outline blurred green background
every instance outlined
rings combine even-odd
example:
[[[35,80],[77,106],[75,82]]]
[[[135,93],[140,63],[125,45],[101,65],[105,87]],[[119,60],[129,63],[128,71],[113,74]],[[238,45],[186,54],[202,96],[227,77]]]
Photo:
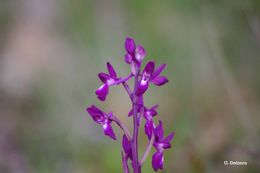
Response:
[[[165,132],[176,131],[172,149],[165,152],[165,173],[220,173],[260,173],[260,140],[259,136],[260,116],[260,0],[146,0],[62,0],[0,0],[0,7],[0,173],[83,173],[122,172],[121,165],[120,145],[122,133],[116,128],[116,133],[119,140],[115,142],[105,137],[100,127],[95,124],[84,110],[88,105],[95,104],[107,111],[112,111],[132,129],[132,121],[126,117],[131,105],[122,87],[117,86],[112,89],[105,103],[100,103],[96,98],[94,91],[101,84],[96,75],[102,71],[106,71],[105,62],[110,61],[120,75],[125,76],[131,71],[124,61],[124,39],[128,36],[135,38],[136,42],[143,45],[148,53],[145,62],[153,58],[157,64],[168,63],[164,74],[171,80],[168,85],[158,88],[152,86],[144,98],[148,107],[157,103],[160,105],[158,118],[165,122]],[[226,166],[222,163],[226,160],[246,161],[248,166]],[[152,172],[150,156],[143,169],[144,173]],[[141,155],[147,142],[145,136],[140,135]]]

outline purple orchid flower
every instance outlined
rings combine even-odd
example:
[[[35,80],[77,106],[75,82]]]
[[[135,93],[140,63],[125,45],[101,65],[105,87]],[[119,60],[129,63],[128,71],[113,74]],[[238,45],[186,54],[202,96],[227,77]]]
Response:
[[[170,142],[173,138],[174,137],[174,133],[172,133],[166,137],[164,137],[164,133],[163,124],[161,121],[159,121],[159,125],[154,129],[154,133],[155,137],[154,144],[153,144],[157,151],[153,154],[152,159],[152,166],[154,170],[154,171],[158,171],[159,169],[163,169],[164,156],[163,155],[164,150],[167,149],[171,148],[171,146]]]
[[[134,39],[130,38],[126,38],[125,43],[125,48],[127,52],[125,56],[125,59],[126,63],[130,64],[133,75],[136,75],[139,68],[140,68],[142,61],[146,55],[146,52],[144,48],[140,45],[136,46]]]
[[[91,117],[92,117],[95,122],[101,125],[102,125],[103,130],[105,135],[108,136],[114,140],[116,140],[116,137],[112,127],[111,124],[113,117],[112,111],[108,114],[105,113],[98,108],[94,105],[91,105],[91,106],[87,108],[87,111]]]
[[[166,64],[164,64],[160,65],[154,72],[155,65],[154,61],[149,61],[146,65],[142,73],[138,88],[135,94],[138,96],[142,95],[148,88],[149,84],[149,82],[152,82],[154,85],[159,86],[163,85],[168,82],[168,79],[164,76],[160,76],[161,72],[163,71],[166,66]]]
[[[145,107],[144,110],[144,117],[146,120],[145,126],[144,131],[145,129],[145,134],[147,135],[150,140],[151,138],[151,137],[154,127],[155,126],[153,121],[153,117],[157,115],[157,110],[156,110],[158,107],[158,105],[154,105],[156,106],[153,106],[149,109]]]
[[[98,75],[99,79],[103,82],[103,85],[99,87],[96,91],[96,94],[98,98],[102,101],[105,101],[107,94],[108,96],[109,90],[109,86],[110,86],[116,83],[117,79],[118,81],[117,75],[112,65],[108,62],[107,63],[107,69],[109,73],[110,74],[103,73],[99,73]]]
[[[138,105],[137,112],[140,114],[142,110],[142,108],[144,108],[143,115],[146,120],[145,126],[144,127],[145,133],[148,137],[150,140],[153,130],[154,126],[153,117],[157,115],[157,111],[158,105],[152,106],[149,110],[147,107],[143,106],[143,102],[139,103],[141,102],[139,100]],[[131,109],[128,114],[128,116],[132,116],[133,114],[133,109]]]

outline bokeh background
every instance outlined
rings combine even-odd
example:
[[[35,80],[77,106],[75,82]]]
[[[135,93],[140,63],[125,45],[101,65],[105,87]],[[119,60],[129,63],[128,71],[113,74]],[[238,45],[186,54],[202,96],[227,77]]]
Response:
[[[145,60],[154,59],[157,64],[167,63],[167,68],[164,73],[171,81],[165,87],[151,87],[145,98],[148,107],[160,103],[158,119],[165,121],[165,132],[176,131],[172,149],[165,152],[165,173],[206,173],[260,173],[260,140],[259,136],[260,116],[260,0],[252,0],[123,0],[0,0],[0,7],[0,173],[83,173],[122,172],[121,165],[120,146],[122,133],[117,129],[116,133],[119,140],[115,142],[105,137],[100,127],[95,124],[84,110],[88,105],[95,104],[107,111],[112,111],[132,129],[132,121],[126,117],[131,105],[122,87],[117,86],[112,89],[105,103],[98,102],[94,93],[100,82],[96,75],[102,71],[106,71],[105,63],[109,60],[123,77],[131,71],[124,61],[124,40],[126,36],[132,37],[146,48],[148,55]],[[222,163],[226,160],[246,161],[248,166],[226,166]],[[143,168],[143,172],[152,172],[150,156]],[[140,138],[142,153],[147,141],[142,134]]]

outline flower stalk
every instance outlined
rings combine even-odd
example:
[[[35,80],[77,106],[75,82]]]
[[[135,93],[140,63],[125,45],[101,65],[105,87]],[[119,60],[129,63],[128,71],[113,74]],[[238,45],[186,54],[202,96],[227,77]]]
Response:
[[[143,58],[147,55],[145,49],[140,45],[135,46],[135,41],[130,38],[126,38],[125,43],[126,54],[125,57],[125,62],[130,65],[131,73],[125,77],[118,77],[116,72],[113,67],[108,61],[107,66],[108,73],[99,73],[98,76],[102,83],[102,84],[96,91],[97,98],[101,101],[105,101],[111,86],[122,84],[128,95],[132,103],[132,107],[128,114],[128,118],[132,116],[133,122],[133,133],[131,135],[126,125],[116,116],[112,112],[106,113],[94,105],[88,106],[87,111],[94,121],[102,127],[105,135],[116,141],[117,139],[111,124],[114,123],[123,131],[121,156],[122,158],[122,167],[125,173],[130,173],[129,164],[132,167],[133,173],[141,173],[141,169],[153,146],[156,151],[152,157],[152,167],[154,171],[162,170],[164,161],[164,150],[171,148],[170,142],[174,136],[174,132],[164,138],[164,134],[163,124],[159,119],[159,124],[156,126],[154,118],[157,114],[158,105],[155,105],[150,108],[146,107],[144,103],[144,97],[145,93],[148,89],[150,84],[153,84],[157,86],[161,86],[167,83],[168,79],[165,77],[160,75],[165,68],[167,64],[162,64],[155,69],[155,61],[149,61],[141,71]],[[147,146],[142,156],[141,160],[139,160],[138,141],[139,127],[141,126],[143,117],[145,119],[144,132],[148,139]],[[127,82],[134,77],[134,87],[132,91]]]
[[[138,110],[137,96],[135,95],[134,94],[132,106],[133,108],[133,118],[134,128],[132,144],[133,151],[132,149],[133,161],[133,165],[134,173],[141,173],[138,157],[138,132],[139,128],[138,121],[138,115],[137,108]],[[140,72],[138,71],[136,75],[135,75],[134,92],[135,93],[138,87],[138,77]]]

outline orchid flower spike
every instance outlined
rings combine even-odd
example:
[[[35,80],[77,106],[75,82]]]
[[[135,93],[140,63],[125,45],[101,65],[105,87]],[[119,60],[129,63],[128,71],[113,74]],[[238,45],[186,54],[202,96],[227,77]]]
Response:
[[[108,73],[99,73],[98,76],[102,84],[95,92],[95,93],[100,101],[105,101],[107,96],[109,93],[109,88],[114,85],[122,85],[126,91],[131,101],[131,108],[128,114],[127,118],[133,118],[133,131],[131,135],[126,125],[116,116],[112,112],[106,113],[94,105],[89,106],[86,110],[95,123],[99,124],[102,128],[105,135],[114,140],[117,139],[112,126],[112,122],[122,130],[122,147],[121,151],[122,159],[122,167],[125,173],[130,173],[129,167],[131,166],[134,173],[141,173],[142,166],[149,154],[153,146],[157,150],[152,156],[152,167],[155,172],[163,168],[164,164],[164,154],[165,150],[171,148],[171,141],[174,136],[174,132],[164,138],[164,134],[163,123],[159,119],[159,123],[156,127],[155,123],[154,123],[158,113],[157,109],[159,105],[155,105],[151,107],[147,107],[144,102],[144,93],[148,90],[150,83],[160,87],[168,82],[168,80],[165,76],[161,76],[162,71],[166,68],[166,64],[162,64],[155,69],[155,61],[149,61],[142,69],[143,61],[146,55],[145,49],[140,45],[136,45],[135,40],[129,37],[125,39],[125,47],[126,53],[124,59],[126,63],[130,65],[130,73],[125,77],[118,77],[118,76],[113,66],[108,61],[106,65]],[[148,139],[147,147],[140,160],[138,156],[138,142],[139,128],[142,124],[142,119],[145,119],[144,128],[144,132]],[[132,78],[134,78],[134,86],[131,90],[127,82]]]

